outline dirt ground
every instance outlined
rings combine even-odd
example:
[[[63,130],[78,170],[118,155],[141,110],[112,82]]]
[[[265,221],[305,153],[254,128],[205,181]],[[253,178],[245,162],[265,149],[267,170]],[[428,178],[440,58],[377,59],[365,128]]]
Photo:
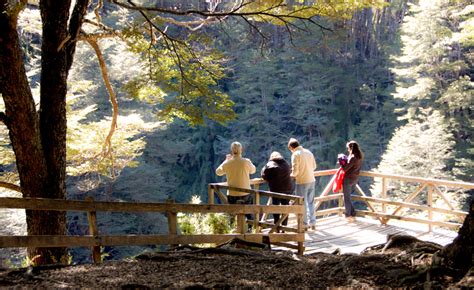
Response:
[[[414,240],[377,246],[368,249],[360,255],[347,255],[317,253],[310,255],[300,256],[288,251],[274,251],[249,247],[243,248],[237,243],[231,243],[215,248],[201,249],[189,247],[183,247],[170,252],[150,253],[141,255],[132,260],[107,262],[97,265],[81,265],[61,267],[32,267],[24,269],[4,269],[0,274],[0,287],[15,287],[76,288],[80,287],[99,288],[145,289],[152,288],[253,288],[276,287],[294,288],[313,287],[439,287],[474,287],[474,273],[468,274],[460,283],[453,278],[454,274],[429,267],[434,254],[441,246]]]

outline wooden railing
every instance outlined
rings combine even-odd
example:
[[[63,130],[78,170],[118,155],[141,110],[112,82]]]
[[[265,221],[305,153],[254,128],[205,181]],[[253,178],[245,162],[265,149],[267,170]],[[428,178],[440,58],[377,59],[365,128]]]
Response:
[[[228,204],[227,196],[220,190],[232,190],[249,193],[253,199],[253,204],[256,206],[261,206],[261,198],[267,198],[267,203],[263,206],[268,207],[286,208],[290,209],[283,214],[281,214],[279,220],[271,222],[267,220],[269,213],[280,213],[275,211],[269,211],[261,214],[253,213],[253,220],[248,220],[245,222],[252,225],[256,232],[261,233],[263,229],[269,229],[270,234],[281,231],[285,234],[296,233],[296,237],[297,246],[290,243],[285,243],[278,241],[271,241],[272,244],[285,247],[298,249],[298,253],[304,253],[304,230],[303,219],[304,209],[303,198],[298,196],[279,193],[261,190],[258,189],[259,184],[264,183],[264,181],[259,179],[255,179],[251,182],[255,189],[244,189],[227,186],[227,183],[213,183],[208,185],[208,200],[209,204],[214,204],[216,194],[221,203]],[[296,223],[295,227],[281,225],[283,221],[288,218],[290,214],[294,214],[296,217]],[[286,199],[289,200],[289,205],[271,205],[272,198]],[[239,227],[243,227],[244,221],[244,216],[241,216],[238,223]]]
[[[184,235],[179,233],[177,219],[177,213],[225,213],[238,216],[238,220],[242,221],[245,214],[253,214],[257,216],[273,213],[288,214],[292,213],[302,217],[305,209],[300,202],[292,206],[240,205],[218,204],[194,204],[160,203],[112,202],[101,202],[90,199],[85,201],[31,198],[0,198],[0,208],[10,208],[34,210],[67,211],[78,211],[87,212],[89,220],[89,235],[81,236],[66,236],[48,235],[26,236],[0,236],[0,248],[37,247],[91,247],[94,262],[100,262],[100,247],[104,246],[159,245],[198,244],[217,244],[226,242],[235,238],[239,238],[253,242],[265,242],[278,243],[297,242],[300,246],[297,251],[303,255],[304,229],[300,226],[297,233],[248,233],[244,230],[243,223],[239,222],[237,232],[230,234],[206,234]],[[168,218],[168,234],[148,235],[117,235],[109,236],[100,234],[97,225],[97,212],[156,212],[165,213]]]
[[[367,210],[356,210],[357,216],[370,216],[379,219],[382,224],[386,224],[391,220],[399,220],[420,223],[428,225],[428,231],[432,231],[434,226],[446,227],[456,229],[460,227],[464,219],[468,213],[457,209],[449,200],[446,193],[450,190],[462,191],[474,189],[474,183],[425,178],[407,176],[374,172],[362,171],[360,175],[362,180],[365,177],[375,179],[380,179],[381,189],[378,193],[379,198],[369,196],[358,184],[355,189],[360,195],[352,196],[353,200],[364,202],[367,206]],[[314,176],[333,176],[323,190],[315,200],[315,208],[317,216],[323,216],[336,213],[341,216],[344,211],[342,194],[336,194],[332,193],[332,185],[334,181],[334,175],[337,169],[330,170],[316,171]],[[415,189],[402,200],[394,200],[395,197],[390,195],[388,189],[393,181],[413,184]],[[454,216],[456,221],[447,221],[435,220],[434,213],[437,213],[450,216]],[[323,210],[319,209],[322,203],[331,200],[337,200],[337,206],[327,208]],[[443,201],[446,208],[435,207],[434,203],[436,197]],[[415,210],[425,212],[425,217],[416,216],[411,212],[409,212]],[[418,203],[414,203],[415,197],[420,197],[422,193],[426,193],[426,198],[419,198]],[[398,188],[393,188],[389,191],[396,193]]]
[[[470,190],[474,189],[474,183],[443,180],[437,179],[413,177],[408,176],[361,171],[361,179],[366,177],[374,179],[380,179],[381,185],[380,198],[369,196],[358,184],[355,189],[360,195],[352,196],[352,200],[364,202],[367,206],[367,210],[356,210],[357,216],[368,216],[377,218],[382,224],[386,224],[391,220],[399,220],[420,223],[428,225],[428,231],[432,231],[433,226],[437,226],[458,229],[462,224],[462,222],[468,213],[457,208],[450,202],[447,193],[449,189],[460,190]],[[336,214],[340,216],[344,213],[342,193],[333,194],[332,189],[337,169],[317,171],[314,172],[315,177],[331,176],[332,177],[323,189],[321,193],[316,193],[315,204],[315,210],[316,216],[322,217]],[[391,181],[401,181],[407,183],[413,183],[416,189],[405,197],[403,200],[393,200],[396,198],[387,193]],[[434,213],[437,213],[455,217],[455,221],[443,221],[434,219]],[[251,181],[252,185],[257,188],[266,181],[257,177]],[[441,199],[447,207],[445,208],[434,207],[435,198]],[[425,212],[426,218],[413,215],[407,209]],[[426,193],[426,199],[420,198],[417,203],[412,202],[422,193]],[[323,203],[328,203],[327,207],[320,209]],[[396,192],[398,188],[394,188],[390,191]]]
[[[0,198],[0,208],[12,208],[33,210],[78,211],[87,212],[89,219],[89,235],[79,236],[0,236],[0,248],[15,247],[91,247],[94,261],[100,262],[100,246],[139,245],[213,244],[223,243],[235,238],[239,238],[254,242],[266,242],[296,249],[303,255],[305,237],[303,223],[304,205],[301,197],[260,190],[259,186],[265,182],[258,178],[252,180],[253,189],[241,189],[229,187],[226,183],[218,183],[208,184],[208,204],[147,203],[125,202],[100,202],[89,199],[85,201],[23,198]],[[383,225],[392,219],[427,224],[430,232],[433,226],[458,228],[467,213],[455,208],[449,201],[446,195],[448,188],[467,190],[474,190],[474,183],[460,182],[385,174],[373,172],[361,172],[361,176],[381,179],[382,189],[379,198],[369,196],[357,185],[357,190],[360,196],[353,196],[353,200],[358,200],[367,204],[367,210],[357,210],[357,216],[371,216],[379,219]],[[148,235],[101,235],[97,227],[97,219],[96,212],[156,212],[165,213],[168,218],[168,234]],[[185,235],[179,233],[177,215],[179,213],[225,213],[237,216],[237,232],[232,234],[207,234]],[[343,194],[332,194],[333,177],[315,200],[316,216],[343,215]],[[415,183],[417,188],[402,201],[392,199],[388,194],[389,180]],[[228,189],[251,193],[254,198],[254,205],[229,205],[226,196],[222,191]],[[434,212],[458,217],[458,221],[436,221],[433,217]],[[426,211],[427,219],[402,213],[406,209]],[[246,222],[254,225],[254,233],[247,233],[245,229],[245,214],[252,214],[255,218]],[[271,205],[272,198],[290,199],[290,206]],[[282,226],[282,221],[290,215],[296,218],[296,226]],[[315,177],[333,176],[336,170],[315,171]],[[447,208],[433,207],[435,197],[445,201]],[[419,204],[411,202],[423,192],[428,197]],[[335,206],[330,206],[320,210],[321,204],[328,201],[337,201]],[[269,220],[268,214],[279,213],[281,218],[277,221]],[[222,204],[215,204],[216,194]],[[267,198],[266,204],[261,205],[262,198]]]

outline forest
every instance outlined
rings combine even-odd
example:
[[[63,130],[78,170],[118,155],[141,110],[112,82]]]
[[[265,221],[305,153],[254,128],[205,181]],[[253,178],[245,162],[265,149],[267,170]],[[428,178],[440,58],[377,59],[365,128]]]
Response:
[[[344,153],[346,141],[357,140],[366,156],[363,169],[394,174],[471,182],[474,171],[472,113],[474,101],[474,5],[468,0],[304,1],[251,1],[232,14],[225,14],[237,1],[96,1],[77,0],[69,16],[69,0],[60,5],[46,0],[41,8],[36,1],[0,1],[0,12],[7,11],[0,20],[0,195],[81,199],[90,196],[103,201],[163,201],[190,202],[194,195],[206,201],[208,183],[225,180],[215,175],[215,169],[223,161],[231,143],[236,140],[243,144],[245,156],[257,166],[257,178],[272,151],[279,151],[289,161],[288,139],[293,136],[315,155],[319,170],[336,168],[337,153]],[[87,217],[80,215],[37,216],[29,211],[1,210],[1,234],[45,233],[39,224],[60,224],[59,233],[78,234],[88,232]],[[166,217],[105,213],[99,219],[102,233],[166,233]],[[140,253],[141,248],[106,248],[105,259],[119,259]],[[453,192],[449,198],[466,211],[472,198],[472,192]],[[12,263],[19,264],[26,257],[23,251],[2,250],[1,257],[10,257]],[[362,180],[362,187],[376,195],[379,184]],[[72,260],[80,262],[86,259],[81,250],[72,250]],[[402,183],[395,195],[402,197],[407,190]],[[196,15],[176,12],[187,11],[205,11]],[[326,183],[322,179],[317,186],[319,193]],[[21,192],[10,190],[14,185],[21,187]]]

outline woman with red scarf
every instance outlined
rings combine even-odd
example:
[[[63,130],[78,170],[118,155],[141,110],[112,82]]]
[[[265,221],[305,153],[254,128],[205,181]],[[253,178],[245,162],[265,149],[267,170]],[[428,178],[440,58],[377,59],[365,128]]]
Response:
[[[363,161],[364,157],[359,145],[356,141],[349,141],[346,146],[348,151],[348,160],[347,164],[341,166],[345,173],[343,183],[343,190],[345,211],[345,215],[349,222],[354,222],[356,213],[351,199],[351,195],[354,191],[359,179],[359,176]]]

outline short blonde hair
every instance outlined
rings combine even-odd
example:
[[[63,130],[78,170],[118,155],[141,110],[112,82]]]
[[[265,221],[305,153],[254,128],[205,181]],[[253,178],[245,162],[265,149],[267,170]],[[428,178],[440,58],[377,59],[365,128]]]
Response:
[[[241,155],[242,153],[242,147],[241,143],[237,142],[233,142],[231,145],[230,150],[232,155]]]
[[[282,159],[283,159],[283,157],[279,152],[275,151],[271,153],[270,158],[269,160]]]

